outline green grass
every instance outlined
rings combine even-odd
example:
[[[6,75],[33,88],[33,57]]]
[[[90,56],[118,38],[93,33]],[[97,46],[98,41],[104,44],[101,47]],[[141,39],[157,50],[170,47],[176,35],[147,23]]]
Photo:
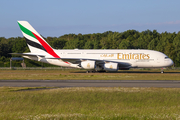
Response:
[[[180,80],[180,70],[165,70],[165,73],[163,74],[160,73],[160,69],[146,70],[138,70],[134,69],[136,70],[122,71],[120,71],[112,73],[113,72],[103,73],[86,73],[85,70],[0,70],[0,79],[3,80],[30,80],[34,79],[39,80],[81,80]]]
[[[19,87],[21,88],[5,87],[0,87],[0,119],[30,119],[34,120],[43,119],[77,119],[86,119],[91,120],[98,119],[127,119],[125,120],[153,119],[157,120],[162,119],[180,119],[180,106],[179,102],[180,98],[180,89],[178,88],[123,88],[118,87],[112,88],[63,88],[42,90],[40,89],[36,91],[31,91],[31,89],[39,89],[37,88],[27,88]]]

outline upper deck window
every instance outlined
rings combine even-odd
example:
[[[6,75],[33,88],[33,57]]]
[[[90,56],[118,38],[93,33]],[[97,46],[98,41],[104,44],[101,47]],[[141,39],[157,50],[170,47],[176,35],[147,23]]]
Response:
[[[66,53],[69,54],[82,54],[80,53]]]
[[[165,57],[165,59],[168,59],[170,57]]]

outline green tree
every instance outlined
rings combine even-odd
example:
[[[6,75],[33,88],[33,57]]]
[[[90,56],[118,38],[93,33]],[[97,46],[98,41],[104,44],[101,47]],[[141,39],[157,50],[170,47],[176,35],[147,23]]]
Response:
[[[123,39],[121,43],[119,45],[119,49],[129,49],[130,48],[130,44],[128,40],[124,39]]]
[[[0,43],[0,57],[7,58],[5,57],[10,57],[10,54],[8,53],[11,53],[11,50],[9,46],[7,45],[9,44],[4,43]]]
[[[148,49],[152,50],[156,50],[156,47],[158,42],[158,38],[156,38],[152,40],[151,41],[148,45]]]
[[[67,41],[63,39],[61,40],[57,40],[59,39],[52,41],[52,47],[55,49],[63,49],[63,48],[65,45]]]
[[[74,39],[67,41],[64,47],[62,48],[65,49],[74,49],[78,48],[79,44],[79,39],[75,38],[77,39]]]
[[[27,51],[28,47],[27,49],[27,44],[24,38],[16,38],[14,42],[13,40],[12,52],[15,53],[22,53],[26,51]],[[18,39],[18,40],[17,41],[17,39]]]
[[[93,49],[94,47],[94,46],[93,42],[89,40],[89,41],[86,42],[84,48],[85,49]]]
[[[173,42],[174,50],[174,54],[172,55],[174,59],[173,60],[176,66],[180,66],[180,33],[179,31],[177,35],[174,39]]]

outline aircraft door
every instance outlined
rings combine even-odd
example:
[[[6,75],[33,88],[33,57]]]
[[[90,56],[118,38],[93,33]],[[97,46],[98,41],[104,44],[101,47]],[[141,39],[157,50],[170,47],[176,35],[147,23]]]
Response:
[[[160,63],[159,57],[157,57],[156,62],[159,63]]]
[[[164,57],[157,57],[156,60],[156,62],[155,62],[157,66],[160,66],[164,64]]]
[[[63,56],[66,56],[66,52],[63,52]]]
[[[86,53],[84,52],[81,53],[83,57],[84,57]]]

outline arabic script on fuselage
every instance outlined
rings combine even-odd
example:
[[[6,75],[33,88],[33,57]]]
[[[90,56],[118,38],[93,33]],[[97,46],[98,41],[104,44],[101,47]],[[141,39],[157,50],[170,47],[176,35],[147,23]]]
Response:
[[[100,57],[114,57],[114,54],[101,54]]]

